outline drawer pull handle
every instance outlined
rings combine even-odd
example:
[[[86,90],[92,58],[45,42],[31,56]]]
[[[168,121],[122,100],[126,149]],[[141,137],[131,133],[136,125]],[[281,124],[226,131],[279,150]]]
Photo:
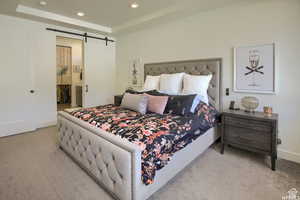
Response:
[[[239,135],[237,138],[237,139],[243,142],[247,143],[251,143],[252,140],[240,137]]]

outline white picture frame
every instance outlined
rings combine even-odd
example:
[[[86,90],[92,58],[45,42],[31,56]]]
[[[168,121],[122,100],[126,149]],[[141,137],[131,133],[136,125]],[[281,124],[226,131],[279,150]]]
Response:
[[[234,50],[234,92],[254,93],[271,94],[276,94],[275,67],[275,44],[273,43],[271,44],[266,44],[262,45],[250,46],[235,47]]]

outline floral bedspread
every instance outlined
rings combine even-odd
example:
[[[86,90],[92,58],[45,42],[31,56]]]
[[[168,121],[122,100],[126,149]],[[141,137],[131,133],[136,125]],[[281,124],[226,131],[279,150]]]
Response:
[[[217,112],[215,108],[204,103],[200,103],[197,108],[195,114],[188,116],[178,116],[167,114],[162,115],[153,113],[143,115],[137,112],[113,105],[107,105],[82,109],[69,113],[77,118],[81,119],[105,131],[125,138],[131,142],[137,144],[142,150],[142,182],[147,185],[153,183],[156,171],[164,167],[170,160],[173,154],[183,148],[205,132],[210,128],[214,126],[216,121]],[[201,132],[196,134],[195,130],[199,130]]]

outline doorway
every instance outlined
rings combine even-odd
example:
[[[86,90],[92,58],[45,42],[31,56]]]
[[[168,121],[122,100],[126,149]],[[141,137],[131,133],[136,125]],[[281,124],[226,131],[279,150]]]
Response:
[[[83,41],[78,39],[69,38],[65,37],[57,36],[56,39],[56,78],[57,110],[60,111],[67,109],[73,108],[82,107],[83,94],[82,90],[83,86],[83,76],[84,72],[83,63]]]

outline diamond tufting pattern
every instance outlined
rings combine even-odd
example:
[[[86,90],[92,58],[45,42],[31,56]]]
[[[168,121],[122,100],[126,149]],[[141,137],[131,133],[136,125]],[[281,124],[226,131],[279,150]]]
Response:
[[[132,170],[131,152],[116,146],[108,141],[90,132],[76,124],[71,122],[59,116],[58,124],[59,136],[59,142],[61,147],[74,159],[93,176],[94,179],[98,182],[117,198],[127,200],[132,199],[132,185],[131,168]]]

